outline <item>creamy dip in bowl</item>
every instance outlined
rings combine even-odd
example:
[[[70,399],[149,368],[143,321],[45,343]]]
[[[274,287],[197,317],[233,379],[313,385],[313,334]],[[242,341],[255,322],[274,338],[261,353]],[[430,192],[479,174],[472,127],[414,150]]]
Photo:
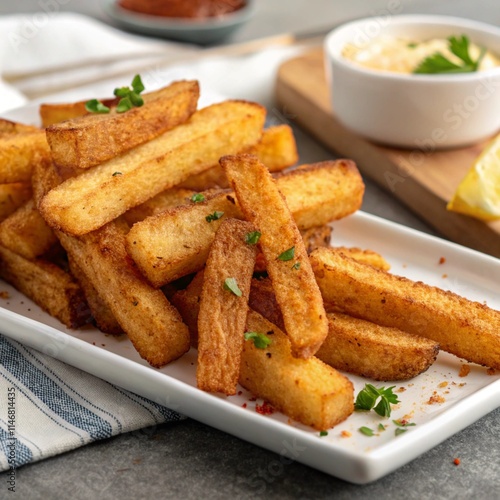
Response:
[[[405,15],[385,18],[369,18],[345,24],[328,34],[324,42],[325,67],[331,93],[333,113],[345,126],[361,136],[378,143],[406,148],[419,148],[423,146],[434,149],[465,146],[486,139],[500,130],[500,28],[483,23],[447,16]],[[438,52],[449,61],[445,63],[439,59],[438,64],[458,66],[454,71],[441,73],[413,73],[421,61]],[[469,71],[465,62],[448,51],[452,36],[459,54],[463,54],[464,43],[468,44],[467,52],[471,62],[475,63],[481,55],[477,70]]]

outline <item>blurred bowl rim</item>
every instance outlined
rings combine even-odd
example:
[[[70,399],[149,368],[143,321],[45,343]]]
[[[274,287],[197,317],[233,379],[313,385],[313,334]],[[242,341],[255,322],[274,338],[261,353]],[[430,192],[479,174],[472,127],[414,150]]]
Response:
[[[111,11],[114,17],[122,21],[134,24],[139,27],[157,29],[165,29],[179,31],[207,30],[218,29],[229,27],[246,22],[255,13],[255,0],[245,0],[245,5],[241,8],[233,12],[216,17],[209,17],[201,19],[193,19],[156,16],[132,11],[125,9],[118,4],[118,0],[105,0],[105,5],[109,12]]]
[[[376,17],[368,17],[344,23],[331,31],[326,35],[323,46],[327,58],[344,68],[372,78],[381,79],[387,79],[414,82],[418,81],[424,83],[443,83],[448,84],[452,82],[475,80],[486,75],[500,75],[500,66],[479,72],[446,74],[406,74],[377,69],[366,68],[353,62],[342,56],[342,49],[348,42],[344,40],[341,45],[336,41],[344,33],[352,30],[357,27],[365,25],[376,20]],[[424,25],[429,26],[435,25],[437,28],[448,27],[462,28],[487,34],[497,38],[500,48],[500,27],[483,22],[454,16],[419,14],[407,14],[403,15],[395,15],[388,18],[376,36],[370,37],[372,41],[382,34],[387,27],[409,25],[417,27]],[[500,52],[494,51],[495,55],[500,59]]]

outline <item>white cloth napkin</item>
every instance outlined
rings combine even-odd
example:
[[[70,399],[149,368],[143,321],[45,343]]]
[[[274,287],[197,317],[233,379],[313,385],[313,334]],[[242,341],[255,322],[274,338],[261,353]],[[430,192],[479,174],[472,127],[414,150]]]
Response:
[[[11,85],[0,87],[0,113],[9,119],[36,124],[36,112],[39,102],[69,102],[90,98],[111,96],[113,88],[129,84],[136,71],[130,66],[130,73],[105,79],[110,54],[117,58],[122,56],[129,62],[144,63],[144,58],[159,50],[163,59],[151,59],[141,72],[146,91],[161,87],[175,80],[198,79],[201,87],[200,107],[225,98],[253,100],[268,107],[271,122],[282,120],[274,115],[273,98],[274,82],[279,64],[301,49],[279,46],[271,47],[263,51],[242,56],[214,56],[183,64],[165,64],[165,52],[191,51],[191,47],[181,47],[160,41],[137,39],[80,16],[61,14],[50,19],[47,26],[27,42],[18,46],[19,54],[15,58],[8,40],[11,33],[22,33],[24,20],[20,17],[0,18],[0,51],[3,70]],[[82,446],[93,441],[136,429],[182,418],[178,413],[108,383],[8,338],[0,323],[0,470],[7,470]],[[47,89],[62,79],[75,83],[60,93],[41,92],[42,96],[23,107],[5,113],[5,109],[28,102],[21,90]],[[93,62],[100,59],[99,63],[68,71],[64,69],[76,60]],[[93,77],[101,70],[99,81],[83,86],[77,84],[89,76]],[[43,72],[48,68],[58,70],[48,75]]]
[[[46,94],[53,88],[63,85],[80,86],[88,80],[102,78],[108,71],[133,71],[134,66],[159,59],[178,58],[182,55],[198,51],[197,47],[169,41],[143,37],[126,33],[95,20],[78,14],[68,13],[38,13],[0,17],[0,112],[23,104],[28,100],[21,95],[35,92]]]

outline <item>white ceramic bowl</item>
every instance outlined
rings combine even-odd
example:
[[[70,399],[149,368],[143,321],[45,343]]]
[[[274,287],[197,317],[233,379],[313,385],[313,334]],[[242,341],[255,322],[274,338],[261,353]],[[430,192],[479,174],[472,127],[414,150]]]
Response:
[[[422,41],[426,39],[465,35],[472,41],[487,48],[498,56],[500,52],[500,28],[483,23],[453,17],[428,15],[405,15],[386,18],[369,18],[348,23],[329,33],[325,40],[325,67],[331,90],[333,113],[346,127],[372,141],[399,147],[434,149],[464,146],[486,139],[500,130],[500,67],[480,72],[445,75],[429,75],[401,74],[364,68],[341,56],[346,43],[363,44],[381,35],[397,36]]]

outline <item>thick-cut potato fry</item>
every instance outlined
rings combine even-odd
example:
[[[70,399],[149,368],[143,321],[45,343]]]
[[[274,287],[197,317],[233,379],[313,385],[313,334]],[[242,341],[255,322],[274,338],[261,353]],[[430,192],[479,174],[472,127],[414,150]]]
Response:
[[[95,114],[82,116],[49,126],[46,130],[47,139],[54,161],[58,167],[86,169],[104,162],[162,134],[188,119],[196,110],[199,94],[198,81],[180,81],[154,92],[144,95],[144,106],[134,107],[125,113],[118,113],[114,106],[108,114]]]
[[[80,102],[64,103],[42,103],[39,108],[39,115],[41,120],[41,124],[44,129],[51,125],[79,117],[90,114],[89,113],[86,108],[86,101],[78,101]],[[104,105],[108,107],[116,106],[121,98],[115,96],[114,98],[102,99],[99,101]]]
[[[178,312],[161,291],[153,288],[149,285],[128,256],[125,247],[125,235],[129,227],[124,220],[115,220],[98,230],[78,238],[56,231],[57,236],[68,255],[87,277],[102,300],[109,309],[140,355],[153,366],[160,367],[179,357],[189,349],[189,332]],[[43,166],[37,164],[33,181],[36,201],[43,199],[43,194],[52,188],[59,180],[53,164]]]
[[[329,328],[328,335],[315,356],[336,369],[377,380],[405,380],[416,376],[429,368],[435,360],[439,350],[439,344],[429,339],[407,333],[395,328],[385,327],[340,313],[327,313]],[[259,313],[284,331],[283,317],[277,303],[270,279],[266,278],[258,280],[253,278],[249,300],[249,307]]]
[[[251,309],[247,315],[246,330],[269,334],[272,343],[265,349],[256,348],[251,340],[244,342],[244,348],[241,357],[239,383],[250,391],[257,397],[263,398],[275,408],[290,417],[306,425],[310,425],[319,430],[325,430],[341,422],[352,413],[354,400],[353,387],[348,379],[316,358],[300,359],[292,356],[289,339],[279,328]],[[199,306],[204,277],[204,272],[200,271],[187,288],[176,293],[172,300],[181,313],[184,320],[189,326],[192,340],[192,346],[196,346]]]
[[[191,203],[190,197],[195,193],[191,190],[182,188],[174,187],[161,192],[157,195],[141,204],[128,210],[128,211],[123,214],[123,217],[127,222],[131,226],[137,222],[143,220],[147,217],[155,215],[171,208],[186,204]]]
[[[410,379],[427,370],[434,362],[439,352],[439,344],[427,338],[405,332],[399,329],[382,326],[340,313],[328,313],[329,334],[315,356],[336,369],[376,380],[391,381]]]
[[[111,310],[101,298],[92,283],[70,255],[68,255],[68,260],[70,271],[83,290],[86,299],[92,316],[92,321],[100,331],[112,335],[120,335],[124,333],[123,330],[117,321]]]
[[[90,311],[81,288],[75,281],[71,275],[51,262],[41,259],[29,260],[5,248],[0,245],[0,277],[10,284],[33,301],[49,314],[56,318],[69,328],[77,328],[89,322],[91,318]]]
[[[178,312],[170,303],[162,292],[151,287],[132,264],[125,251],[124,238],[124,228],[114,221],[98,230],[78,238],[62,233],[58,234],[62,245],[92,283],[98,294],[109,308],[139,354],[150,364],[155,367],[160,367],[180,357],[189,349],[189,333]]]
[[[341,159],[334,161],[326,161],[308,165],[303,165],[299,168],[286,173],[279,173],[275,175],[280,191],[284,196],[291,211],[294,215],[294,219],[300,230],[312,227],[320,226],[329,222],[343,218],[361,208],[365,187],[361,176],[354,162],[350,160]],[[322,208],[318,211],[316,206],[311,202],[311,197],[318,199],[322,198]],[[304,188],[300,189],[301,184]]]
[[[357,247],[334,246],[332,249],[343,254],[359,262],[365,263],[384,271],[389,271],[391,266],[382,255],[372,250],[368,249],[361,249]]]
[[[264,129],[261,140],[256,145],[246,149],[244,152],[256,155],[266,166],[270,172],[274,172],[282,170],[295,164],[298,160],[297,148],[292,129],[287,125],[279,125]],[[190,177],[179,186],[184,187],[197,191],[203,191],[212,188],[227,188],[229,185],[225,174],[221,166],[217,164],[201,173]]]
[[[25,183],[16,183],[0,184],[0,221],[3,220],[31,198],[32,192],[31,184],[27,182]]]
[[[256,246],[247,244],[245,240],[246,235],[254,230],[253,224],[235,219],[225,219],[216,233],[205,267],[203,287],[199,306],[198,325],[198,348],[197,385],[200,389],[210,392],[220,392],[227,395],[236,394],[248,307],[248,299],[257,250]],[[232,287],[227,287],[227,279],[234,280]]]
[[[50,152],[43,129],[30,132],[23,132],[11,134],[0,137],[0,184],[9,183],[26,182],[30,182],[33,166],[38,160],[50,158]]]
[[[319,430],[329,429],[343,421],[353,412],[354,389],[349,379],[315,357],[300,359],[293,356],[289,337],[278,328],[254,311],[249,311],[247,318],[247,331],[267,333],[272,342],[264,349],[257,348],[252,341],[245,341],[242,357],[239,381],[241,385],[257,396],[267,401],[276,409],[293,419]]]
[[[176,279],[199,270],[205,262],[216,231],[221,223],[221,219],[207,223],[206,217],[212,214],[223,212],[223,217],[242,217],[240,210],[235,204],[234,193],[221,193],[209,198],[204,203],[194,203],[158,214],[134,225],[127,237],[127,250],[147,278],[154,286],[159,287]],[[299,219],[302,229],[325,224],[333,220],[350,214],[360,207],[363,190],[363,183],[360,175],[353,163],[342,160],[319,163],[278,177],[276,181],[280,190],[285,186],[287,202],[295,220]]]
[[[500,369],[500,312],[477,302],[470,301],[454,293],[382,271],[366,264],[359,263],[337,252],[321,248],[314,251],[310,257],[317,280],[326,303],[330,303],[348,314],[382,325],[398,328],[402,330],[429,338],[439,343],[441,349],[467,360],[496,369]]]
[[[30,199],[4,220],[0,224],[0,244],[14,252],[28,259],[33,259],[41,256],[47,252],[58,241],[52,229],[46,223],[35,206],[34,200]]]
[[[314,277],[303,240],[288,206],[275,181],[264,165],[253,155],[240,155],[236,156],[225,156],[220,160],[246,219],[251,222],[261,234],[259,244],[265,259],[267,271],[272,281],[276,296],[282,312],[286,331],[290,339],[294,356],[305,358],[312,356],[318,349],[326,337],[328,330],[326,315],[321,294]]]
[[[29,132],[38,132],[39,130],[37,127],[16,122],[2,118],[0,118],[0,138],[5,136],[12,135]]]
[[[182,181],[192,174],[202,171],[214,164],[221,155],[256,143],[260,138],[265,118],[265,109],[258,104],[241,101],[226,101],[197,111],[186,124],[182,124],[160,136],[120,156],[67,180],[49,192],[43,199],[39,209],[46,220],[52,227],[74,235],[81,235],[98,228],[135,206]]]

